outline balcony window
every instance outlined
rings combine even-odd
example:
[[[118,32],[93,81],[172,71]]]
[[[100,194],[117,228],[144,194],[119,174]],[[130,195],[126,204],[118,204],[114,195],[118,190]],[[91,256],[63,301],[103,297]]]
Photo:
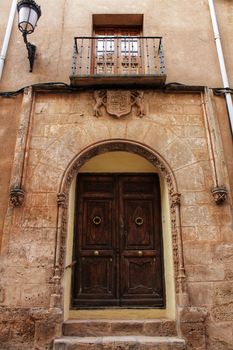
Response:
[[[93,37],[74,37],[74,47],[73,62],[71,80],[71,85],[91,85],[114,84],[145,84],[160,85],[164,83],[166,78],[165,72],[163,51],[162,42],[162,37],[152,36],[142,36],[140,27],[134,28],[99,28],[95,29]]]

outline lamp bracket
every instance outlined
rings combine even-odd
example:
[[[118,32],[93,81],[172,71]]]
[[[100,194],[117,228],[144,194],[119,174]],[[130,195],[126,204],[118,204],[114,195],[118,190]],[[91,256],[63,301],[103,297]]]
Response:
[[[24,41],[28,52],[28,56],[30,67],[29,73],[33,71],[33,67],[35,58],[36,50],[36,46],[27,41],[27,33],[24,32],[23,35]]]

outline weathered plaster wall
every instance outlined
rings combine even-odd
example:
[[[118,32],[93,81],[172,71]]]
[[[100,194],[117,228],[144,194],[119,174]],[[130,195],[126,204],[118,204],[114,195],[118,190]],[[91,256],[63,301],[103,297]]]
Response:
[[[93,116],[94,97],[91,91],[68,94],[37,93],[34,100],[29,141],[28,161],[24,169],[24,187],[26,194],[24,205],[11,211],[12,218],[10,231],[5,232],[1,272],[1,298],[0,303],[5,309],[16,308],[14,320],[8,322],[8,330],[5,334],[5,341],[12,337],[12,330],[15,326],[24,336],[20,341],[32,341],[35,334],[37,340],[43,342],[46,311],[49,307],[50,296],[52,289],[51,279],[53,272],[57,218],[57,194],[62,176],[70,161],[84,148],[100,141],[112,139],[134,140],[150,147],[164,157],[174,172],[181,195],[181,220],[183,235],[185,266],[187,274],[189,292],[191,304],[195,306],[206,306],[210,314],[207,329],[209,336],[209,349],[223,349],[232,344],[232,311],[233,299],[232,282],[233,276],[232,265],[232,213],[229,199],[223,206],[216,206],[210,193],[214,180],[210,161],[212,156],[208,147],[208,132],[206,128],[203,97],[199,94],[145,92],[145,118],[137,117],[134,108],[129,115],[118,119],[109,116],[103,107],[101,117],[97,118]],[[31,327],[24,332],[22,318],[30,312]],[[48,339],[52,338],[56,328],[52,323]],[[229,184],[226,173],[222,179]],[[3,313],[2,319],[6,320],[7,314]],[[13,109],[18,107],[12,103]]]
[[[18,125],[18,121],[19,111],[21,104],[22,98],[19,96],[12,99],[6,98],[0,98],[0,137],[1,143],[0,150],[0,194],[1,192],[0,201],[0,248],[1,246],[2,233],[9,195],[9,187],[11,171],[14,154],[15,145]]]
[[[167,82],[177,82],[195,85],[207,85],[213,87],[222,86],[207,0],[195,0],[191,2],[187,0],[163,0],[131,1],[120,0],[116,1],[94,0],[85,3],[80,0],[58,0],[55,7],[53,1],[40,0],[42,15],[38,23],[35,33],[30,36],[29,40],[37,45],[37,56],[33,73],[29,75],[26,49],[20,33],[17,28],[17,17],[15,22],[10,43],[2,80],[0,86],[0,91],[14,90],[34,83],[60,81],[69,82],[69,75],[71,71],[71,65],[73,41],[73,36],[92,35],[92,14],[144,14],[143,35],[160,35],[164,37],[165,59],[167,70]],[[233,64],[231,58],[233,54],[233,46],[231,38],[231,25],[233,9],[233,3],[229,1],[216,1],[216,7],[219,18],[220,28],[229,76],[231,84],[233,77]],[[0,40],[3,35],[9,10],[9,0],[3,0],[0,5]]]

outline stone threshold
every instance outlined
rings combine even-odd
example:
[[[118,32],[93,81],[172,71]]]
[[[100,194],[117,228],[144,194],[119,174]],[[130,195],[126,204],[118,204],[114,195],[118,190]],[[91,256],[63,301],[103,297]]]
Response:
[[[126,350],[130,349],[145,350],[184,350],[186,349],[184,340],[180,338],[176,337],[161,337],[139,336],[106,336],[102,337],[65,337],[54,340],[54,350],[87,350],[91,349],[106,350],[112,349],[111,350],[119,349]]]
[[[110,319],[106,320],[87,320],[68,320],[64,322],[62,327],[63,335],[68,336],[106,336],[104,335],[113,336],[140,335],[149,336],[177,336],[176,321],[167,319],[157,319],[127,320],[114,320]]]

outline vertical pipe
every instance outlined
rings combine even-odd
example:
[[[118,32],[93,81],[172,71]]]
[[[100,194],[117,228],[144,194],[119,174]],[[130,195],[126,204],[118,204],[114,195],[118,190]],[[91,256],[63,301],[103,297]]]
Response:
[[[229,88],[229,83],[226,69],[225,64],[223,52],[222,48],[220,35],[218,27],[217,19],[214,4],[214,0],[208,0],[213,29],[216,46],[219,62],[222,79],[223,85],[225,89]],[[225,95],[228,113],[232,133],[233,135],[233,107],[231,95],[229,92],[225,92]]]
[[[6,56],[10,39],[11,34],[13,26],[15,13],[17,4],[17,0],[13,0],[12,3],[10,13],[6,30],[2,48],[0,56],[0,81],[1,79],[3,70]]]

